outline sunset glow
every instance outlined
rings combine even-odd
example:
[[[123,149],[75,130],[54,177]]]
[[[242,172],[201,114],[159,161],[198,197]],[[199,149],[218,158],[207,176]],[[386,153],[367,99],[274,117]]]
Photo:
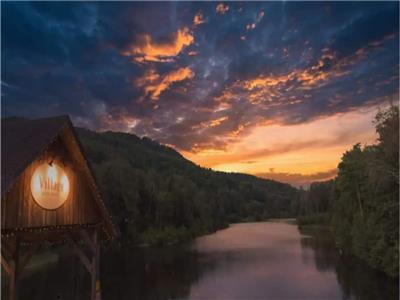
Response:
[[[242,172],[291,183],[297,186],[334,177],[342,154],[356,143],[370,144],[375,142],[376,136],[372,122],[377,111],[389,103],[398,101],[399,60],[398,3],[392,2],[375,3],[295,2],[178,2],[148,3],[130,2],[116,4],[92,3],[53,6],[7,3],[3,5],[9,21],[4,28],[5,46],[2,57],[4,68],[2,79],[3,115],[22,115],[33,117],[61,114],[69,114],[76,125],[99,131],[121,131],[148,137],[173,148],[200,166],[228,172]]]
[[[291,174],[297,174],[294,184],[300,184],[308,181],[307,178],[311,176],[316,180],[322,180],[332,178],[336,173],[336,168],[342,154],[358,142],[364,145],[376,142],[376,136],[372,122],[377,110],[376,106],[365,110],[335,115],[296,126],[290,125],[259,125],[253,128],[251,132],[237,142],[233,143],[224,151],[206,149],[195,153],[184,151],[184,156],[200,165],[221,171],[249,173],[268,178],[274,178],[287,181],[293,181]]]

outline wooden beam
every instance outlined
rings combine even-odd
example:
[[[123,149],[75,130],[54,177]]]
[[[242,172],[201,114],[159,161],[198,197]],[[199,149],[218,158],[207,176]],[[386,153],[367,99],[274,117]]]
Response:
[[[19,270],[20,274],[25,267],[34,253],[36,252],[39,247],[39,243],[35,243],[37,244],[31,244],[28,250],[22,258],[20,262],[19,268],[18,272]]]
[[[82,235],[84,240],[89,246],[92,252],[95,253],[96,251],[96,243],[89,235],[87,230],[84,229],[80,231]]]
[[[8,276],[12,276],[13,272],[13,268],[11,264],[7,261],[3,255],[2,253],[1,256],[1,264],[8,275]]]
[[[92,275],[92,279],[91,283],[92,289],[92,295],[91,299],[94,300],[101,300],[100,275],[99,269],[100,265],[99,263],[100,257],[100,249],[99,236],[98,238],[100,228],[98,227],[94,229],[93,236],[94,247],[93,258],[93,269],[94,271]]]
[[[9,260],[13,260],[13,254],[15,250],[15,244],[14,246],[10,245],[10,242],[5,239],[2,239],[1,242],[1,247],[2,255]]]
[[[16,236],[15,239],[15,247],[13,255],[14,262],[10,278],[9,287],[9,300],[17,300],[18,298],[18,293],[19,273],[18,271],[19,267],[19,255],[20,241],[18,236]]]
[[[11,252],[8,251],[6,247],[5,248],[3,244],[1,246],[1,254],[2,260],[4,257],[4,260],[9,262],[13,260],[13,256]]]
[[[16,246],[17,238],[13,239],[9,238],[10,239],[2,238],[1,253],[1,263],[5,270],[8,276],[9,282],[8,290],[7,299],[11,299],[14,300],[16,296],[15,295],[15,282],[16,284],[15,277],[15,264],[14,260],[16,255]]]
[[[88,258],[77,241],[72,237],[71,238],[71,239],[74,250],[86,268],[89,273],[92,274],[93,272],[93,268],[92,263]]]

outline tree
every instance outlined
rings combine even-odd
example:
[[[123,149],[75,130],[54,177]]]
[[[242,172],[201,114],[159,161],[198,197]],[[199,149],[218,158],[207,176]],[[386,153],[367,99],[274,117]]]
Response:
[[[378,137],[377,144],[363,148],[358,144],[344,154],[339,165],[339,171],[336,180],[336,197],[334,201],[332,213],[332,223],[337,241],[343,249],[365,260],[372,266],[383,271],[392,276],[398,276],[398,264],[399,230],[398,226],[399,210],[399,114],[398,107],[392,106],[387,109],[379,112],[374,121]]]

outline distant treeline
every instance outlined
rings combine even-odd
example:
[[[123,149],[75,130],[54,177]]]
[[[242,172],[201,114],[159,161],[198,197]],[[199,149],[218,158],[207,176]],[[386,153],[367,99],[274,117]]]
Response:
[[[289,185],[244,174],[218,172],[202,168],[187,160],[171,148],[159,144],[147,138],[140,138],[131,134],[111,132],[99,133],[77,129],[108,205],[121,232],[121,242],[139,244],[170,244],[179,242],[226,227],[229,223],[236,222],[265,220],[272,217],[295,217],[299,195],[298,190]]]
[[[358,144],[344,154],[338,167],[338,176],[333,180],[311,184],[309,191],[301,191],[298,222],[302,225],[313,223],[329,223],[332,227],[338,245],[346,252],[356,255],[369,263],[372,267],[382,270],[392,276],[398,276],[399,268],[399,109],[396,105],[377,113],[374,123],[378,136],[377,144],[363,147]]]

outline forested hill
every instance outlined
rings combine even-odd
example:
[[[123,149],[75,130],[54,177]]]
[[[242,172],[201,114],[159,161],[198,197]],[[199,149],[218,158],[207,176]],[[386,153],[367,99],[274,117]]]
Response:
[[[199,167],[185,158],[173,149],[146,138],[140,138],[132,134],[112,132],[99,133],[77,128],[78,133],[93,168],[106,201],[113,213],[114,219],[120,228],[123,242],[154,244],[163,244],[179,242],[226,226],[231,222],[263,220],[273,217],[287,217],[295,215],[295,209],[298,198],[298,191],[289,185],[244,174],[218,172]]]
[[[344,153],[338,167],[338,175],[334,180],[311,184],[309,191],[301,193],[299,204],[299,224],[303,225],[313,223],[324,222],[330,224],[334,234],[337,246],[341,248],[344,253],[350,253],[362,259],[374,268],[382,270],[392,277],[399,277],[399,120],[399,106],[392,106],[379,111],[375,118],[374,123],[378,137],[376,144],[363,146],[356,144],[350,149]]]

